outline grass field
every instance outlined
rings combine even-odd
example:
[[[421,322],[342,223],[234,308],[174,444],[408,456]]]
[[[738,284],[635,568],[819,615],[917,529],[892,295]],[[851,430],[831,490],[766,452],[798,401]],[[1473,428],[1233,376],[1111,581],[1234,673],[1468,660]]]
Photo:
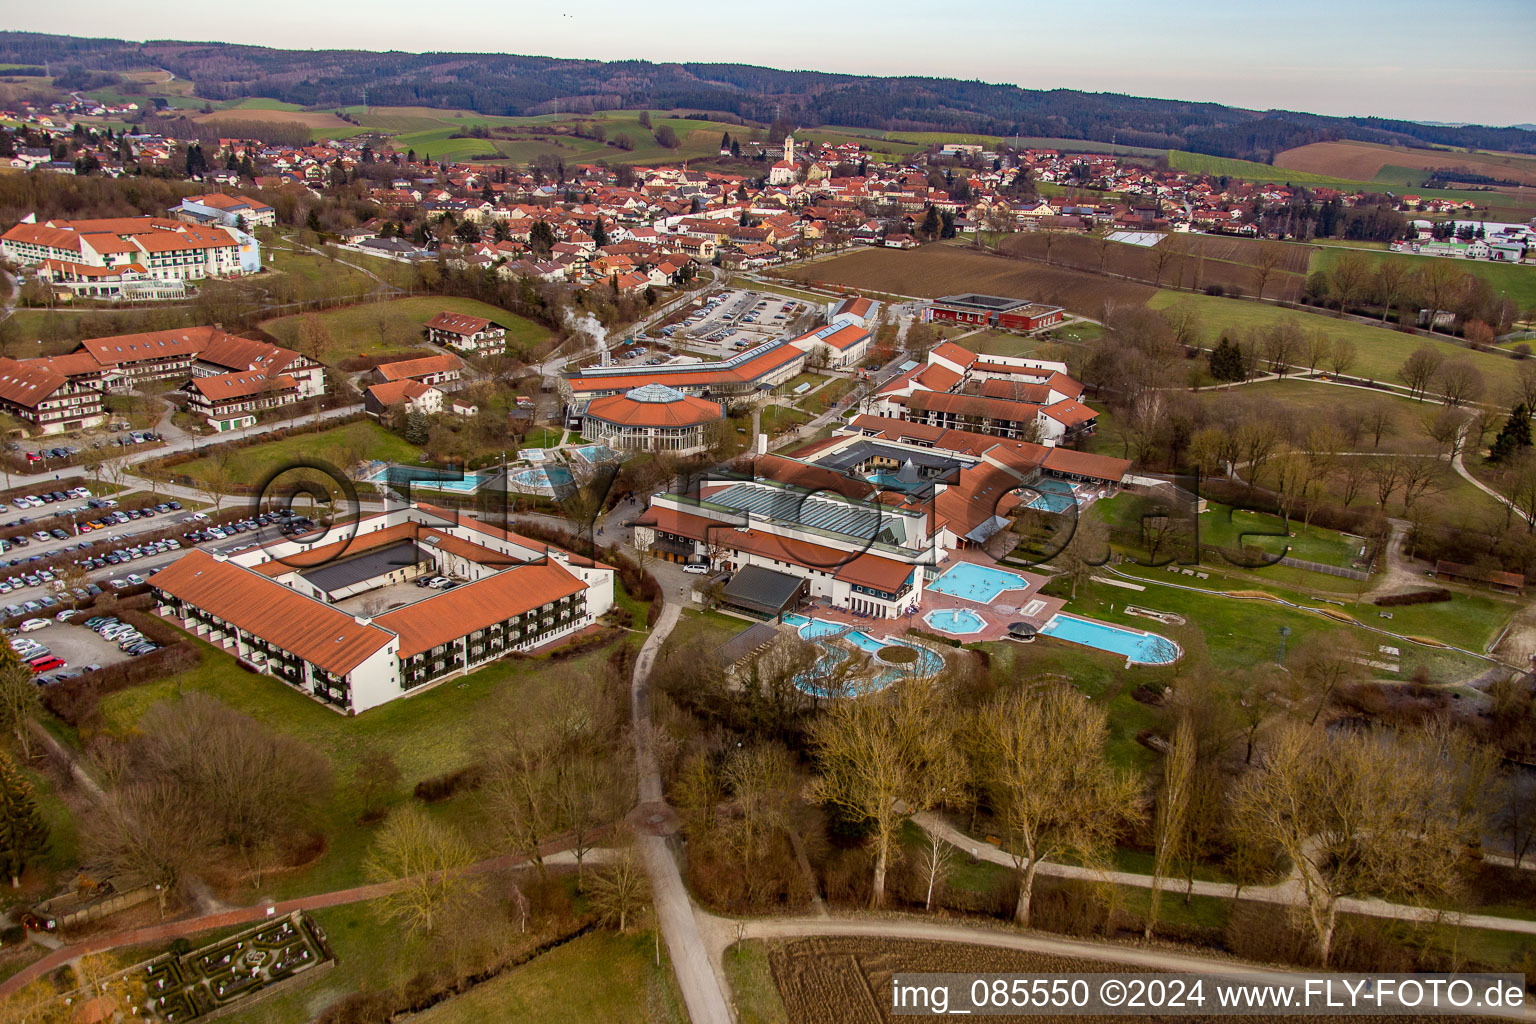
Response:
[[[1234,177],[1250,181],[1318,185],[1339,188],[1362,186],[1369,178],[1345,178],[1333,173],[1323,173],[1305,169],[1274,166],[1251,161],[1176,150],[1169,150],[1168,155],[1170,167],[1192,173]]]
[[[299,457],[316,458],[330,462],[345,471],[350,469],[348,453],[364,461],[377,459],[409,464],[416,463],[421,450],[371,420],[364,420],[314,433],[305,433],[237,450],[230,458],[228,469],[233,481],[254,484]],[[212,457],[205,457],[173,467],[172,472],[198,480],[204,479],[214,468]]]
[[[982,331],[971,335],[957,336],[954,340],[963,347],[978,354],[1002,356],[1028,356],[1042,343],[1037,339],[1000,331]]]
[[[686,1024],[688,1017],[665,949],[658,968],[654,954],[655,935],[647,930],[624,935],[593,931],[412,1018],[419,1024],[563,1024],[570,1021],[626,1021],[653,1024]]]
[[[1471,274],[1486,281],[1494,293],[1506,295],[1522,310],[1536,308],[1536,267],[1483,260],[1449,260],[1456,270]],[[1314,246],[1310,270],[1326,270],[1333,266],[1342,255],[1343,249],[1335,246]],[[1375,260],[1403,260],[1414,270],[1434,262],[1445,262],[1447,258],[1383,251]]]
[[[180,679],[167,679],[117,692],[102,700],[101,711],[110,730],[129,731],[154,702],[175,698],[179,690],[204,692],[277,731],[293,735],[326,756],[335,775],[335,794],[314,826],[328,839],[324,855],[309,868],[266,879],[263,891],[281,897],[360,884],[361,861],[372,838],[372,828],[355,824],[363,808],[354,780],[359,759],[373,750],[390,752],[401,772],[400,784],[387,800],[408,799],[416,782],[471,763],[482,746],[493,742],[497,717],[547,687],[568,687],[570,678],[602,673],[607,647],[556,665],[547,655],[499,661],[460,679],[349,717],[336,713],[280,682],[242,670],[230,654],[204,645],[202,666]],[[474,793],[426,806],[433,813],[459,824],[471,824],[479,808]],[[496,853],[483,829],[471,834],[481,855]],[[638,643],[644,634],[632,633],[625,642]]]
[[[1475,352],[1447,340],[1432,339],[1426,334],[1414,335],[1301,310],[1288,310],[1278,306],[1254,301],[1166,290],[1157,293],[1149,304],[1155,309],[1164,309],[1179,303],[1191,303],[1202,317],[1199,334],[1202,345],[1213,345],[1225,331],[1240,335],[1245,331],[1269,327],[1291,317],[1305,333],[1319,329],[1332,337],[1349,339],[1356,346],[1357,362],[1350,372],[1351,376],[1398,383],[1397,372],[1409,355],[1425,343],[1438,349],[1449,359],[1464,358],[1481,371],[1489,388],[1497,395],[1501,392],[1500,382],[1512,375],[1514,364],[1506,357]]]
[[[506,160],[525,164],[545,155],[568,163],[605,161],[611,163],[671,162],[717,155],[722,132],[746,138],[752,130],[721,122],[673,116],[661,111],[650,111],[652,126],[648,129],[639,123],[640,110],[606,111],[594,114],[517,117],[480,114],[468,111],[417,107],[345,107],[345,111],[367,129],[393,134],[392,144],[400,150],[414,149],[420,158]],[[671,127],[681,143],[677,149],[668,149],[657,143],[653,134],[664,125]],[[607,134],[607,142],[577,136],[575,129],[600,123]],[[477,127],[488,129],[489,138],[451,138]],[[633,147],[625,151],[614,144],[620,135],[627,136]]]
[[[509,351],[525,354],[549,337],[550,332],[543,326],[496,307],[475,300],[453,297],[414,297],[349,306],[314,314],[329,332],[331,343],[321,355],[322,362],[334,363],[347,357],[407,351],[424,345],[424,324],[438,313],[446,310],[491,320],[507,329]],[[298,345],[303,317],[288,316],[266,321],[260,326],[288,346]]]

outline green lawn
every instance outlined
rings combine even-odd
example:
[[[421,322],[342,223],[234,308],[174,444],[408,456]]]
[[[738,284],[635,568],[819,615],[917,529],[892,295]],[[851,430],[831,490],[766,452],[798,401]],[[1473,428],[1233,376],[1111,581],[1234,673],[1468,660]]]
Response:
[[[287,280],[272,293],[277,301],[294,301],[342,297],[362,298],[378,285],[365,275],[316,253],[272,246],[263,247],[263,258],[266,269],[283,276]],[[251,284],[270,287],[269,278],[258,277],[250,279]]]
[[[266,478],[268,474],[303,457],[325,460],[348,472],[353,460],[380,460],[409,464],[417,463],[421,450],[371,420],[362,420],[314,433],[303,433],[237,450],[230,457],[229,472],[234,482],[255,484]],[[213,457],[206,456],[171,468],[171,472],[198,480],[205,479],[214,468]]]
[[[1199,336],[1202,345],[1213,346],[1224,331],[1240,336],[1246,331],[1266,328],[1291,317],[1305,333],[1320,329],[1331,337],[1349,339],[1356,347],[1357,359],[1349,376],[1398,384],[1397,371],[1415,349],[1427,344],[1441,351],[1448,359],[1465,358],[1492,384],[1513,374],[1513,367],[1506,357],[1471,351],[1451,341],[1422,334],[1415,336],[1394,330],[1300,310],[1290,310],[1264,302],[1166,290],[1158,291],[1149,304],[1152,308],[1163,309],[1182,303],[1192,303],[1201,316]]]
[[[785,1024],[788,1016],[772,975],[765,942],[754,940],[729,947],[722,956],[722,968],[730,989],[739,1024]]]
[[[1353,565],[1364,542],[1335,531],[1314,527],[1304,530],[1301,523],[1292,522],[1288,533],[1282,517],[1233,508],[1213,502],[1208,505],[1208,511],[1199,517],[1202,542],[1236,551],[1250,545],[1273,555],[1282,555],[1347,568]]]
[[[281,898],[362,883],[361,862],[371,840],[372,828],[355,825],[363,809],[355,784],[356,764],[369,751],[390,752],[401,772],[400,784],[389,800],[409,799],[416,782],[470,764],[484,745],[495,741],[489,731],[499,711],[542,686],[560,685],[569,673],[601,673],[609,648],[581,655],[552,672],[550,656],[504,660],[453,681],[350,717],[333,711],[276,680],[242,670],[228,653],[203,645],[203,664],[179,682],[182,689],[204,692],[279,731],[295,736],[326,755],[335,774],[335,794],[326,809],[326,820],[315,823],[329,841],[322,859],[307,869],[267,879],[262,891]],[[107,727],[115,731],[130,730],[152,704],[177,695],[178,681],[167,679],[113,693],[100,704]],[[472,829],[479,809],[476,793],[429,805],[430,812]],[[644,632],[632,632],[624,642],[640,644]],[[497,853],[483,837],[481,854]]]
[[[602,930],[580,937],[414,1017],[417,1024],[564,1024],[571,1021],[648,1022],[652,1024],[686,1024],[688,1017],[664,948],[657,966],[654,932],[641,930],[624,936]]]
[[[1031,355],[1041,343],[1037,338],[1027,337],[1001,331],[984,331],[977,333],[953,338],[956,343],[969,350],[978,354],[1010,357]]]
[[[1480,260],[1459,259],[1450,261],[1456,270],[1471,274],[1486,281],[1495,294],[1507,295],[1522,310],[1536,307],[1536,267]],[[1373,260],[1403,260],[1411,269],[1416,270],[1432,262],[1444,262],[1447,258],[1407,253],[1383,252]],[[1308,270],[1326,270],[1332,267],[1342,255],[1342,249],[1334,246],[1320,246],[1315,249]]]
[[[1168,152],[1169,166],[1173,169],[1193,173],[1240,178],[1247,181],[1321,185],[1339,188],[1359,188],[1367,184],[1315,173],[1282,168],[1252,161],[1174,150]]]
[[[541,325],[490,305],[466,298],[428,296],[366,303],[313,314],[326,328],[332,342],[322,352],[322,361],[333,363],[348,357],[406,351],[425,346],[425,322],[444,310],[491,320],[507,329],[509,350],[525,354],[550,336],[549,330]],[[264,322],[261,327],[289,346],[303,347],[300,316],[286,316]]]

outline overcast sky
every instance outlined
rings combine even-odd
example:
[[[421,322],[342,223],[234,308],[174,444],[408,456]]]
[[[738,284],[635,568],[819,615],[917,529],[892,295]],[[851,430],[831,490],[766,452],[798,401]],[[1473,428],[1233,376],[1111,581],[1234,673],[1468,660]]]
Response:
[[[3,0],[5,29],[135,38],[203,39],[283,47],[499,52],[580,58],[739,62],[791,69],[969,78],[1039,88],[1071,88],[1333,114],[1504,124],[1536,121],[1536,0],[1291,0],[1283,5],[1243,0],[1100,0],[1087,4],[1018,0],[837,2],[804,0],[713,5],[672,0],[547,0],[268,0],[258,5],[78,0],[62,6]]]

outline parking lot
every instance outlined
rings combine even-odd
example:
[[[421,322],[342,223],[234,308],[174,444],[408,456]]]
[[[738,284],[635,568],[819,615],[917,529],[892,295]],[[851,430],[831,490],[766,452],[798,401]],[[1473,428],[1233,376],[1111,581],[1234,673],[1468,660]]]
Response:
[[[687,345],[691,349],[715,356],[725,357],[790,331],[795,321],[809,310],[808,303],[772,295],[736,289],[730,289],[716,295],[677,324],[665,327],[654,334],[655,340]]]
[[[63,659],[67,664],[43,674],[43,678],[49,682],[58,672],[72,672],[84,670],[92,666],[106,667],[129,660],[131,656],[119,649],[117,644],[105,639],[92,630],[73,623],[60,623],[55,621],[45,628],[20,634],[24,638],[42,645],[53,655]]]

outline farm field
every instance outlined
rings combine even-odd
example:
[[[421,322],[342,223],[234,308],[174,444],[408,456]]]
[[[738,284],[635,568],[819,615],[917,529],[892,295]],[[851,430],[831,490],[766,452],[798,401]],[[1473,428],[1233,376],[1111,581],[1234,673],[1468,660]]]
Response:
[[[319,313],[280,317],[262,323],[260,327],[286,345],[303,347],[302,326],[306,316],[314,316],[326,329],[331,341],[320,354],[321,361],[333,364],[350,357],[405,352],[424,347],[424,324],[438,313],[445,310],[491,320],[508,329],[508,348],[515,352],[527,352],[549,337],[550,332],[543,326],[496,307],[470,299],[430,296],[360,304]]]
[[[278,123],[289,122],[299,123],[310,129],[312,136],[317,139],[330,138],[345,138],[364,133],[368,130],[338,118],[333,111],[315,111],[269,99],[255,98],[205,114],[194,115],[193,121],[212,124],[241,121]]]
[[[826,282],[856,288],[930,298],[967,291],[1028,298],[1058,305],[1091,318],[1102,317],[1106,299],[1124,305],[1140,305],[1157,293],[1148,285],[1104,278],[1064,268],[1050,267],[953,246],[931,245],[914,250],[869,249],[830,259],[790,273],[788,279],[802,283]]]
[[[1255,262],[1266,247],[1279,247],[1286,260],[1265,281],[1265,296],[1294,300],[1302,296],[1308,257],[1278,243],[1224,236],[1170,234],[1154,247],[1139,246],[1078,234],[1032,232],[1007,236],[1000,243],[1002,250],[1037,260],[1045,260],[1049,252],[1049,262],[1096,274],[1102,272],[1114,277],[1128,278],[1151,285],[1198,289],[1218,284],[1230,292],[1257,293]]]
[[[1421,333],[1416,335],[1301,310],[1290,310],[1268,303],[1163,289],[1149,303],[1154,309],[1165,309],[1180,303],[1191,303],[1200,315],[1199,335],[1202,346],[1214,345],[1224,331],[1239,334],[1251,330],[1261,330],[1292,317],[1305,333],[1316,329],[1336,338],[1347,338],[1356,346],[1357,360],[1349,376],[1398,383],[1396,375],[1404,360],[1418,347],[1428,344],[1440,350],[1447,359],[1464,358],[1479,370],[1496,395],[1500,390],[1500,382],[1513,374],[1513,364],[1506,357],[1471,351],[1451,341]]]
[[[1168,155],[1170,168],[1193,173],[1235,177],[1250,181],[1343,187],[1358,186],[1369,180],[1369,175],[1362,177],[1344,177],[1333,171],[1319,171],[1308,168],[1285,166],[1273,166],[1251,161],[1176,150],[1169,150]]]
[[[1450,263],[1459,271],[1469,273],[1486,281],[1495,293],[1504,293],[1522,310],[1536,308],[1536,267],[1480,260],[1451,259]],[[1335,246],[1318,246],[1313,248],[1310,270],[1327,270],[1335,264],[1342,254],[1342,248]],[[1383,251],[1375,260],[1394,259],[1407,261],[1415,271],[1433,261],[1446,261],[1446,257],[1427,256]]]
[[[1405,148],[1356,141],[1340,140],[1314,143],[1281,152],[1275,156],[1275,167],[1306,173],[1368,181],[1375,179],[1387,167],[1428,171],[1440,168],[1464,168],[1478,174],[1528,184],[1536,184],[1536,157],[1520,154],[1474,151]]]

